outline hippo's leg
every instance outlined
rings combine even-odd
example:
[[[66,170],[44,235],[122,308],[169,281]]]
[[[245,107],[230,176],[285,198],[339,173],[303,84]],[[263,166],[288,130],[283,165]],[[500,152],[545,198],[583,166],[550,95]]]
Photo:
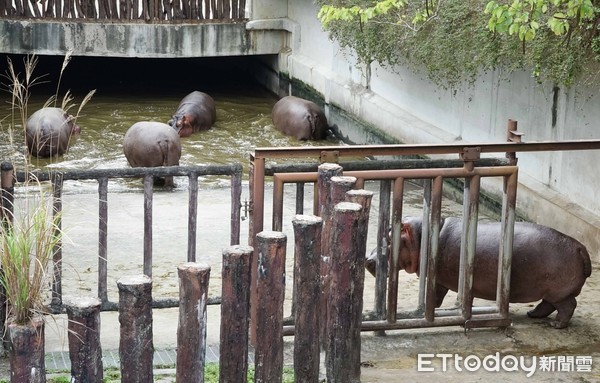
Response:
[[[436,296],[435,303],[435,307],[438,308],[442,305],[444,299],[449,289],[439,284],[436,284],[436,288],[435,292]]]
[[[557,329],[561,329],[567,327],[569,320],[570,320],[577,305],[576,299],[572,295],[564,300],[553,304],[556,308],[558,312],[555,319],[552,323],[552,326]]]
[[[545,318],[556,310],[555,306],[549,302],[545,300],[542,300],[534,309],[527,312],[527,315],[532,318]]]

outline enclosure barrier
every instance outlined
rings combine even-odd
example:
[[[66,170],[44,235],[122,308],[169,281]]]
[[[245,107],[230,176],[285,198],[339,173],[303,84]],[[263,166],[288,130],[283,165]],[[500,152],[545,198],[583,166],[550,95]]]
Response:
[[[178,267],[180,299],[179,312],[179,320],[177,334],[176,382],[204,382],[204,374],[206,346],[207,316],[207,305],[208,289],[211,267],[206,264],[190,262],[182,264]]]
[[[109,256],[107,251],[108,227],[108,187],[109,179],[128,178],[144,178],[144,240],[143,244],[144,274],[152,277],[152,233],[153,181],[154,177],[179,176],[186,176],[189,182],[187,262],[196,262],[196,245],[198,210],[198,177],[213,175],[230,177],[231,193],[230,234],[230,245],[239,244],[240,237],[242,164],[225,165],[183,166],[145,168],[99,169],[81,171],[77,170],[60,172],[14,172],[12,165],[4,162],[2,169],[2,210],[12,216],[15,182],[24,183],[29,180],[36,180],[40,182],[51,181],[55,214],[62,212],[62,197],[64,181],[71,180],[96,180],[98,184],[99,203],[98,274],[98,297],[102,300],[102,310],[117,310],[117,304],[108,300],[108,264]],[[51,310],[56,313],[62,311],[62,246],[58,244],[53,257],[53,277]],[[153,307],[178,307],[178,300],[156,298],[153,303]]]
[[[149,23],[199,23],[219,21],[238,22],[245,20],[246,0],[240,0],[117,0],[51,0],[39,2],[35,0],[1,0],[0,5],[0,18],[11,19],[36,19],[46,21],[57,21],[64,22],[68,20],[83,22],[96,22],[119,21],[128,22],[133,21]]]
[[[65,304],[68,320],[68,338],[69,356],[71,363],[71,376],[73,382],[87,382],[91,383],[103,381],[103,374],[102,351],[100,337],[100,311],[101,303],[99,299],[95,297],[73,297],[69,299],[65,297]]]
[[[119,352],[121,376],[121,381],[129,383],[145,383],[153,381],[153,357],[154,353],[153,338],[152,303],[152,280],[147,274],[121,277],[117,282],[119,290],[119,317],[120,329]]]
[[[509,141],[504,143],[484,144],[395,145],[344,146],[336,147],[257,148],[251,158],[250,188],[251,192],[250,203],[252,211],[249,243],[254,244],[252,234],[261,231],[264,225],[264,183],[267,176],[273,176],[273,206],[272,229],[281,227],[283,207],[283,184],[288,183],[297,183],[296,213],[303,213],[304,183],[313,183],[315,188],[313,210],[314,214],[320,214],[320,198],[316,172],[320,162],[335,161],[343,165],[345,176],[356,176],[358,186],[367,179],[366,174],[380,166],[386,169],[395,168],[447,168],[441,174],[425,173],[417,178],[422,179],[426,186],[427,201],[423,205],[425,219],[427,246],[422,246],[422,251],[426,251],[429,246],[438,246],[436,237],[439,233],[436,202],[431,204],[432,186],[434,194],[441,191],[442,180],[453,174],[451,168],[460,169],[454,175],[465,180],[464,193],[466,223],[463,235],[464,246],[462,252],[463,265],[472,264],[475,240],[477,213],[474,209],[478,204],[480,177],[505,177],[505,185],[511,188],[505,196],[503,212],[511,211],[504,216],[502,250],[504,255],[511,246],[512,235],[511,228],[514,221],[514,203],[510,202],[516,192],[516,152],[563,150],[589,150],[600,149],[600,140],[585,140],[554,142],[520,142],[521,134],[516,131],[516,121],[509,120]],[[414,312],[397,314],[394,300],[393,309],[385,307],[387,252],[386,233],[389,227],[389,217],[381,213],[389,209],[389,198],[392,181],[397,189],[393,195],[396,200],[393,209],[398,224],[401,215],[401,190],[404,179],[413,177],[416,173],[408,173],[401,177],[388,175],[382,178],[377,245],[379,259],[376,286],[377,290],[375,313],[365,315],[370,320],[363,323],[363,330],[375,330],[455,325],[460,324],[466,327],[485,326],[502,326],[509,322],[507,318],[510,257],[506,255],[500,259],[503,274],[499,281],[497,308],[473,308],[465,306],[456,310],[438,311],[432,306],[425,307],[425,292],[432,298],[435,278],[421,278],[421,284],[429,283],[429,290],[421,287],[419,307]],[[461,160],[402,160],[350,162],[348,167],[341,159],[347,157],[422,156],[420,155],[458,154]],[[471,274],[462,274],[460,283],[459,298],[463,303],[470,300]],[[310,164],[267,164],[267,159],[279,160],[295,158],[314,158],[317,162]],[[506,159],[479,158],[482,153],[502,153],[506,153]],[[293,326],[285,326],[284,335],[293,335]],[[506,174],[492,168],[499,166],[509,170]],[[257,298],[254,286],[252,292],[252,303]],[[477,314],[477,322],[471,319],[473,314]],[[425,309],[426,313],[424,318],[419,319]],[[294,323],[292,317],[286,324]],[[395,280],[389,286],[396,286]],[[421,270],[423,276],[428,272]],[[357,171],[361,168],[370,170]],[[421,262],[422,267],[428,263]]]

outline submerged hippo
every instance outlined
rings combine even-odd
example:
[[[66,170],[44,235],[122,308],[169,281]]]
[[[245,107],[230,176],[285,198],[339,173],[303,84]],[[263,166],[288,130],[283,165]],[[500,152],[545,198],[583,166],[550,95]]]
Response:
[[[176,130],[180,137],[187,137],[196,132],[210,129],[216,121],[216,110],[215,103],[212,97],[205,93],[197,91],[193,91],[182,99],[175,113],[169,121],[168,124]]]
[[[81,131],[80,127],[76,124],[73,116],[66,113],[63,109],[54,107],[46,107],[38,110],[29,117],[26,122],[26,141],[29,153],[37,157],[47,158],[64,154],[68,149],[70,143],[77,138]]]
[[[129,164],[134,167],[178,166],[181,155],[181,148],[180,137],[174,129],[165,123],[158,122],[142,121],[134,124],[129,128],[124,137],[123,146],[123,150]],[[164,181],[165,186],[173,186],[173,181],[172,177],[166,177]]]
[[[510,284],[510,302],[526,303],[542,300],[535,308],[527,313],[529,317],[543,318],[558,310],[552,326],[556,328],[566,328],[577,304],[576,299],[592,270],[590,258],[585,246],[576,240],[551,228],[531,223],[516,222],[514,228],[513,251]],[[490,300],[496,300],[497,276],[501,222],[479,222],[478,226],[472,290],[474,297]],[[448,290],[457,291],[458,284],[462,222],[461,218],[447,218],[442,221],[439,239],[439,254],[436,284],[436,307],[440,307]],[[418,218],[409,218],[402,224],[399,266],[408,273],[418,273],[422,220]],[[366,264],[367,270],[374,274],[376,255],[372,253],[368,258]]]
[[[299,140],[320,140],[326,138],[328,132],[330,128],[324,113],[320,107],[314,103],[308,100],[293,96],[287,96],[280,99],[274,106],[272,110],[272,118],[275,128],[287,135],[294,137]]]

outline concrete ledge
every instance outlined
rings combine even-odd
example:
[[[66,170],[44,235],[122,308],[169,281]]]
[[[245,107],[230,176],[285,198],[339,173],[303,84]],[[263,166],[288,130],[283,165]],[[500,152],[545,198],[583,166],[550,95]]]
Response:
[[[272,30],[248,31],[244,23],[171,24],[154,24],[132,23],[127,24],[107,23],[57,22],[26,20],[5,20],[0,20],[0,51],[4,53],[25,54],[63,55],[70,50],[74,56],[94,56],[158,58],[206,57],[276,54],[284,47],[283,30]]]

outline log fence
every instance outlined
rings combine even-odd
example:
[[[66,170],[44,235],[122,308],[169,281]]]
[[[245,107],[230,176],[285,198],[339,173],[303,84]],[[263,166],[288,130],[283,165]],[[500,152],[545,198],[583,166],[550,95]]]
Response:
[[[246,21],[246,0],[240,0],[40,0],[0,0],[0,18],[13,19],[34,19],[48,21],[109,22],[177,23],[237,22]]]

